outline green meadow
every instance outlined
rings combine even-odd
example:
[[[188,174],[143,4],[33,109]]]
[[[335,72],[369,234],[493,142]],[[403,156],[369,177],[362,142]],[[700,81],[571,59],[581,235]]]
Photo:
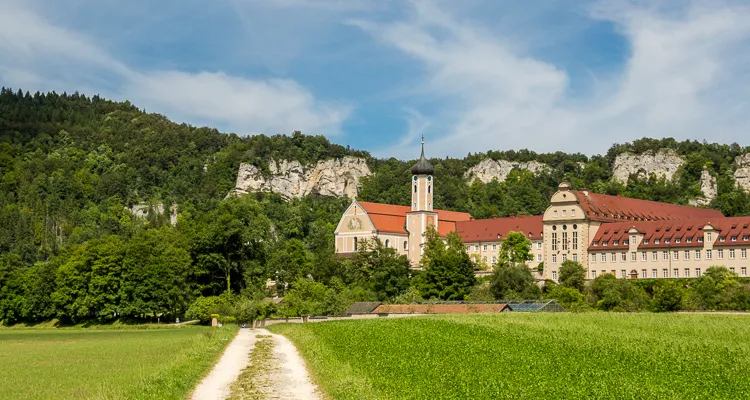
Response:
[[[202,377],[206,375],[225,347],[237,332],[237,328],[227,327],[213,330],[207,327],[186,326],[160,329],[0,329],[0,398],[6,399],[184,399]]]
[[[438,316],[274,325],[269,330],[286,335],[295,343],[305,359],[316,383],[332,399],[574,399],[586,398],[609,399],[727,399],[750,398],[750,315],[571,313],[550,314],[504,313],[499,314]]]

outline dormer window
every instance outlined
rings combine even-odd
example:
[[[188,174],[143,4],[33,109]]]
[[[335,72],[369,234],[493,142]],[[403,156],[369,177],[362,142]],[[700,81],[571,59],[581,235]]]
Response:
[[[619,245],[619,240],[615,240],[613,244],[614,245],[616,246]]]
[[[660,239],[655,239],[654,243],[656,244],[660,244]]]
[[[725,242],[726,239],[725,236],[721,236],[719,239],[720,242]]]
[[[703,241],[703,237],[699,237],[701,236],[697,237],[697,241],[700,243],[704,242]]]
[[[681,238],[676,238],[676,243],[681,243]]]
[[[642,243],[646,245],[649,244],[649,240],[647,238],[645,241],[644,239]]]
[[[593,246],[598,246],[599,242],[598,241],[594,241],[593,244]]]
[[[608,242],[606,241],[605,241],[601,244],[605,247],[608,246]]]
[[[732,236],[731,239],[732,242],[736,242],[737,240],[737,236]]]
[[[671,240],[668,238],[666,239],[665,240],[665,244],[669,244]]]
[[[687,238],[686,241],[688,243],[692,243],[692,238]],[[702,238],[699,237],[698,239],[700,242]]]
[[[743,241],[746,241],[750,240],[750,236],[748,235],[743,235]]]
[[[628,240],[624,240],[623,243],[623,245],[627,245],[625,246],[629,245],[629,244]]]

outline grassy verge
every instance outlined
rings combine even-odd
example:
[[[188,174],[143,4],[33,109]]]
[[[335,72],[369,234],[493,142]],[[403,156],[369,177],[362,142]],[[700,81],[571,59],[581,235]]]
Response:
[[[14,329],[0,330],[0,387],[4,389],[0,397],[18,399],[183,399],[191,392],[197,381],[207,374],[226,346],[237,333],[236,326],[217,329],[190,326],[167,329],[111,329],[99,330],[77,329]]]
[[[709,398],[737,398],[750,396],[750,381],[743,379],[750,367],[750,332],[746,316],[716,315],[633,314],[596,313],[576,314],[545,314],[507,313],[492,315],[459,315],[401,319],[382,319],[270,326],[270,330],[285,335],[295,343],[305,359],[318,386],[332,399],[499,399],[658,398],[662,399]]]
[[[274,366],[272,361],[274,344],[272,337],[269,335],[257,335],[258,340],[255,345],[249,356],[249,364],[240,374],[235,382],[231,385],[230,392],[230,397],[226,400],[254,400],[265,399],[268,389],[271,384],[269,381],[269,374]]]

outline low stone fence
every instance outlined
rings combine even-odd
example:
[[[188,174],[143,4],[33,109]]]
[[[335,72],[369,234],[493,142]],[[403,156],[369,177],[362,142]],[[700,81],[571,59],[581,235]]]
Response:
[[[372,319],[377,318],[396,318],[427,315],[429,314],[419,314],[415,313],[411,314],[392,314],[384,313],[382,314],[359,314],[339,316],[309,316],[286,318],[270,318],[262,320],[256,320],[253,324],[252,328],[261,328],[280,323],[312,323],[332,321],[347,320]]]

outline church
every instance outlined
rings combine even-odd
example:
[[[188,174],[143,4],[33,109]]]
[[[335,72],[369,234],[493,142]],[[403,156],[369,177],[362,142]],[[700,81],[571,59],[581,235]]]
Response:
[[[432,224],[442,237],[454,230],[460,235],[469,255],[476,261],[479,273],[490,269],[497,261],[502,240],[511,232],[521,232],[530,240],[532,260],[527,264],[539,280],[549,279],[557,282],[560,264],[568,260],[580,262],[587,271],[587,278],[592,279],[599,275],[610,274],[626,279],[699,277],[704,270],[715,265],[724,265],[739,276],[747,276],[748,262],[747,253],[750,246],[750,217],[726,217],[717,210],[592,193],[586,190],[575,190],[565,181],[551,197],[549,206],[543,215],[474,220],[468,213],[433,209],[433,194],[436,183],[433,177],[434,168],[424,156],[424,141],[421,156],[411,170],[411,206],[353,201],[344,213],[335,231],[335,250],[340,256],[356,252],[361,241],[378,237],[385,246],[394,248],[401,254],[406,255],[413,268],[419,268],[427,228]]]

